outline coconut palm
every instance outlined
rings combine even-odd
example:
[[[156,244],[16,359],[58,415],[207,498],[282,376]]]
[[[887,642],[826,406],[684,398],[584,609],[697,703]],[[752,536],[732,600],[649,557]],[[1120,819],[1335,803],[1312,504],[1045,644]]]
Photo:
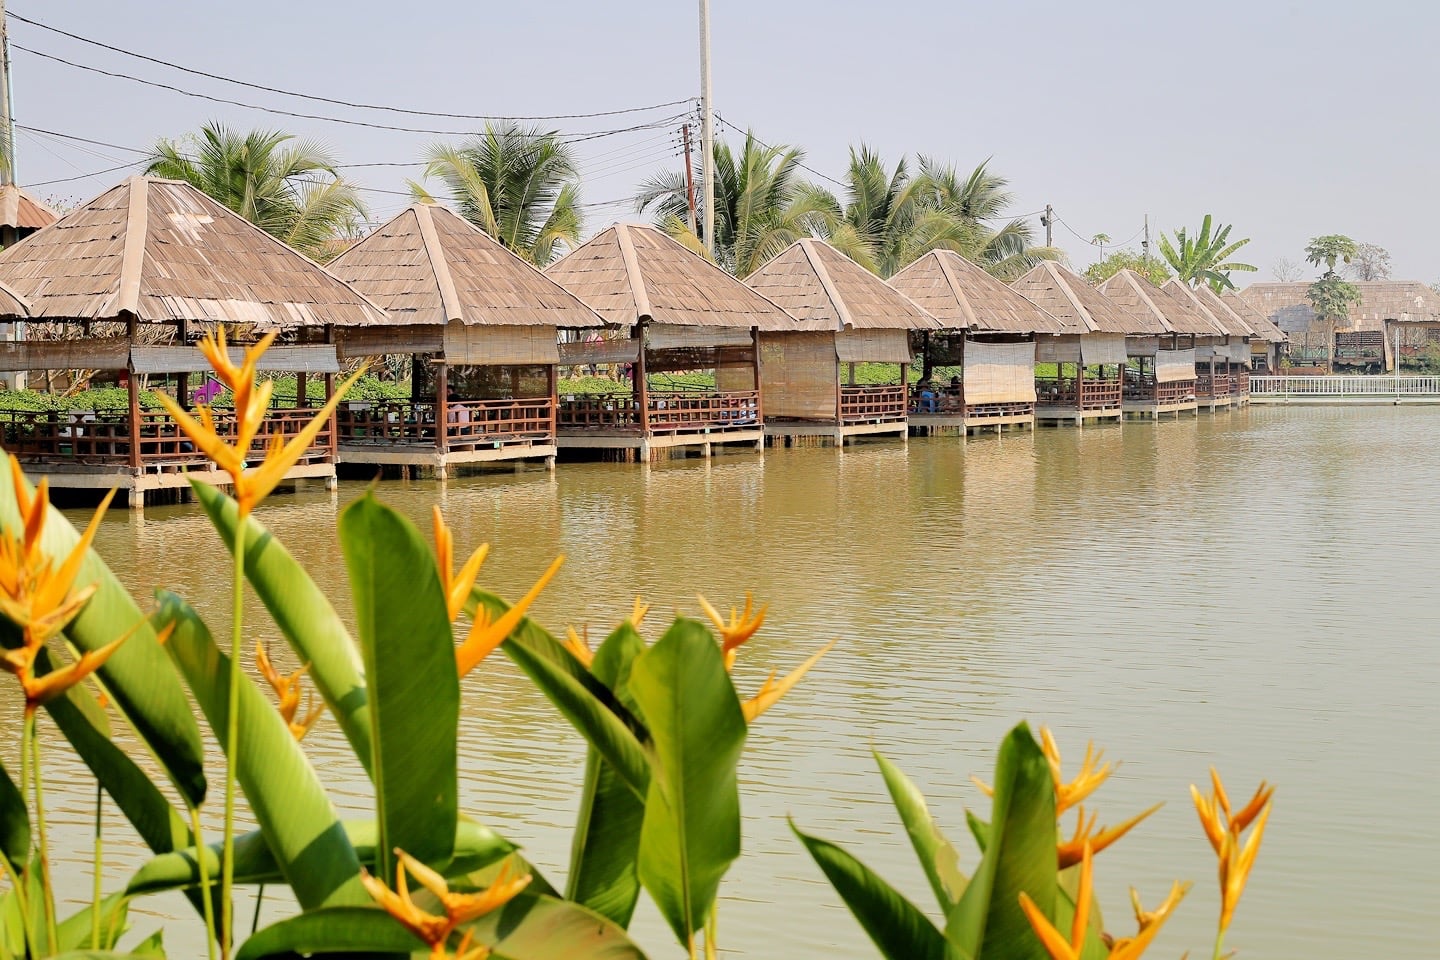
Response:
[[[1227,243],[1232,225],[1222,225],[1212,233],[1212,216],[1208,214],[1204,217],[1199,233],[1191,238],[1184,227],[1175,231],[1174,242],[1162,234],[1159,244],[1162,254],[1179,279],[1191,285],[1206,283],[1217,293],[1236,288],[1229,275],[1232,271],[1255,272],[1258,268],[1252,265],[1228,260],[1234,253],[1249,242],[1249,238]]]
[[[582,225],[578,170],[573,150],[554,133],[510,123],[489,123],[481,136],[460,145],[436,144],[429,149],[424,177],[441,179],[460,214],[523,259],[542,267],[579,243]],[[422,199],[431,199],[423,187],[412,183],[412,188]]]
[[[257,226],[300,251],[322,259],[333,253],[337,237],[353,236],[366,211],[354,187],[338,174],[334,156],[323,144],[278,131],[256,130],[242,133],[212,121],[196,133],[177,140],[162,139],[156,142],[146,168],[147,174],[185,181]]]
[[[835,212],[832,199],[801,179],[802,149],[764,145],[748,131],[738,157],[726,142],[718,140],[714,147],[715,195],[715,239],[713,257],[719,265],[738,276],[747,276],[796,240],[814,234],[817,223],[828,222]],[[637,211],[651,214],[659,226],[694,250],[705,251],[702,239],[688,227],[689,199],[684,171],[665,171],[643,183],[635,200]],[[703,208],[696,215],[703,220]]]

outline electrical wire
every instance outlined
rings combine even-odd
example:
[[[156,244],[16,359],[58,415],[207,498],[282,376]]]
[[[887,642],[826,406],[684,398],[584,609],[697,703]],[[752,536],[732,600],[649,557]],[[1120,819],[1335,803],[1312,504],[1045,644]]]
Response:
[[[417,116],[467,120],[532,121],[544,121],[597,118],[647,112],[694,102],[693,97],[642,106],[584,113],[524,116],[520,115],[475,115],[422,110],[344,100],[312,94],[307,94],[218,75],[132,51],[63,30],[7,10],[8,18],[58,35],[132,58],[192,75],[229,83],[259,91],[348,108],[382,111]]]
[[[1063,219],[1056,217],[1055,221],[1060,224],[1075,237],[1085,243],[1098,247],[1109,247],[1117,249],[1126,246],[1140,236],[1145,231],[1143,226],[1127,239],[1118,243],[1109,240],[1103,243],[1098,243],[1091,239],[1086,238],[1076,231],[1067,223]]]
[[[36,182],[26,184],[26,188],[32,188],[55,185],[83,180],[128,169],[136,166],[142,161],[133,161],[104,169],[75,176]]]

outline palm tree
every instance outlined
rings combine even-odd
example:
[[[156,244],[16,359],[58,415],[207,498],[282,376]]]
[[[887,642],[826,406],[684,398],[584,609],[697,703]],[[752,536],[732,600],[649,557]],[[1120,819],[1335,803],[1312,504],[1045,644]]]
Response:
[[[424,177],[441,179],[461,215],[522,258],[539,267],[550,263],[564,250],[578,245],[581,233],[579,177],[573,151],[556,133],[521,127],[513,123],[489,123],[481,136],[460,145],[436,144],[429,149]],[[431,199],[423,188],[412,182],[412,190],[423,199]]]
[[[1249,264],[1229,261],[1229,257],[1249,242],[1249,237],[1227,244],[1232,225],[1223,225],[1212,234],[1212,215],[1206,214],[1198,235],[1191,239],[1183,227],[1175,231],[1175,244],[1162,234],[1159,243],[1162,254],[1176,274],[1177,278],[1189,284],[1206,283],[1217,293],[1236,288],[1228,275],[1233,271],[1255,272],[1258,268]]]
[[[748,131],[738,158],[726,142],[717,140],[714,150],[715,192],[715,239],[713,257],[716,263],[739,277],[746,277],[796,240],[813,235],[817,223],[827,222],[833,214],[828,196],[807,184],[800,175],[804,152],[797,148],[763,145]],[[704,252],[703,239],[688,227],[689,197],[684,171],[665,171],[642,184],[635,201],[637,212],[650,213],[661,228],[698,252]],[[702,208],[696,218],[704,218]]]
[[[321,144],[278,131],[256,130],[242,133],[215,122],[204,125],[199,133],[176,140],[160,139],[155,145],[147,165],[147,174],[184,181],[296,249],[322,260],[334,251],[336,237],[353,236],[366,211],[354,187],[339,175],[333,155]]]

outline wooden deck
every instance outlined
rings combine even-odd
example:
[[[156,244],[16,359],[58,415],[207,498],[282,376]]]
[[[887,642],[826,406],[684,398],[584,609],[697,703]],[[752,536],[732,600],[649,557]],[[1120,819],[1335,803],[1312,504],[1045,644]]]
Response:
[[[1123,418],[1122,382],[1118,379],[1099,379],[1072,377],[1046,377],[1036,379],[1037,400],[1034,419],[1040,423],[1083,425],[1087,421],[1119,420]]]
[[[1143,419],[1158,419],[1162,416],[1171,415],[1178,419],[1182,412],[1198,413],[1199,402],[1195,390],[1195,380],[1158,382],[1150,375],[1126,378],[1121,408],[1125,416]]]
[[[337,413],[339,463],[431,467],[437,479],[446,479],[453,469],[467,465],[512,461],[542,460],[547,468],[553,468],[556,455],[556,405],[550,397],[517,399],[448,401],[445,405],[446,428],[437,438],[437,404],[430,402],[349,403]]]
[[[762,450],[765,436],[759,391],[646,391],[644,409],[631,393],[581,394],[562,396],[557,417],[556,445],[559,450],[634,450],[640,460],[654,459],[657,452],[695,446],[703,456],[709,456],[714,445],[748,444]]]

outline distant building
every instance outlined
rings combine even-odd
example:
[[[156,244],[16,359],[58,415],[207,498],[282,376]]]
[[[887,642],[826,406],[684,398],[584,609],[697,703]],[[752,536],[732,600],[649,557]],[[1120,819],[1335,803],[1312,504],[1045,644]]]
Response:
[[[1348,320],[1335,324],[1335,344],[1327,344],[1328,327],[1316,317],[1306,295],[1311,282],[1257,282],[1239,292],[1241,297],[1289,335],[1291,358],[1298,364],[1327,362],[1333,357],[1334,368],[1379,368],[1394,370],[1395,333],[1400,332],[1402,354],[1410,357],[1427,343],[1440,341],[1440,294],[1418,281],[1354,281],[1363,299],[1350,307]]]

